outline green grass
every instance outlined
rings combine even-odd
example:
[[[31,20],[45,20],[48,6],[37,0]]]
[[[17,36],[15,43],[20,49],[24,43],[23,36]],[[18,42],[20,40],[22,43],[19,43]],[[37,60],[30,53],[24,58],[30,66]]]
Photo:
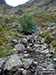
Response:
[[[13,25],[13,21],[14,22],[18,20],[14,17],[16,16],[3,16],[3,17],[0,21],[0,57],[5,57],[13,53],[13,48],[12,50],[11,46],[7,46],[6,42],[7,43],[8,42],[9,44],[12,38],[13,39],[19,39],[18,36],[19,32],[15,31],[17,32],[15,32],[10,29],[14,29],[12,27],[9,29],[7,28]],[[7,17],[10,17],[10,20],[8,21],[5,20],[9,18]],[[18,26],[17,24],[15,28],[17,31]],[[12,37],[11,38],[11,39],[8,39],[8,36]]]
[[[14,52],[13,49],[9,48],[2,50],[0,50],[0,57],[5,57],[12,54]]]
[[[49,22],[53,23],[54,21],[56,24],[56,12],[51,12],[51,13],[44,11],[40,12],[34,13],[34,15],[36,22],[40,23],[43,27],[44,25],[44,23]]]

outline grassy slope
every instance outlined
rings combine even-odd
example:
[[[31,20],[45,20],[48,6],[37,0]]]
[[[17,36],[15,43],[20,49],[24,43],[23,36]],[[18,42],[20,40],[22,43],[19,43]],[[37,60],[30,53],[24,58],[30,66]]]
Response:
[[[56,56],[56,39],[53,39],[52,38],[52,33],[55,32],[56,33],[56,25],[53,26],[53,27],[55,30],[50,30],[49,32],[48,27],[51,27],[51,25],[47,26],[49,25],[46,26],[46,23],[51,23],[49,24],[54,23],[56,23],[56,7],[53,2],[54,1],[56,0],[43,0],[43,1],[37,4],[36,2],[32,7],[26,9],[25,11],[29,13],[32,13],[34,15],[35,19],[36,23],[37,22],[44,28],[46,27],[45,31],[43,28],[43,31],[42,32],[44,33],[40,34],[39,35],[39,36],[45,38],[45,42],[48,44],[52,44],[55,49],[55,58]],[[56,38],[56,34],[55,34],[54,38]],[[50,5],[51,5],[51,6],[50,7]]]
[[[13,25],[17,25],[16,26],[15,28],[12,27],[13,23],[17,23],[15,22],[18,21],[18,17],[17,19],[15,15],[9,15],[7,14],[9,13],[5,14],[0,13],[0,17],[2,14],[2,18],[0,20],[0,57],[4,57],[13,53],[13,49],[5,43],[7,43],[8,42],[9,44],[12,39],[18,39],[18,36],[16,36],[20,33],[12,31],[12,29],[16,29],[17,32],[19,30],[18,25],[18,23]],[[11,39],[8,39],[8,37],[11,37]],[[8,19],[9,17],[9,21]]]

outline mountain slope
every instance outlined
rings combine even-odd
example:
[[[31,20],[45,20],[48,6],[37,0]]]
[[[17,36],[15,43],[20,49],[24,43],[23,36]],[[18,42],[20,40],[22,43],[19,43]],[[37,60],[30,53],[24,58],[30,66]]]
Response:
[[[6,3],[5,0],[0,0],[0,3],[5,4]]]
[[[27,12],[32,11],[30,12],[35,11],[33,12],[41,11],[45,11],[43,10],[48,11],[54,11],[55,10],[56,11],[55,7],[56,9],[56,0],[43,0],[38,3],[34,3],[34,5],[27,9],[26,8]],[[54,8],[52,10],[49,8]]]
[[[37,24],[40,23],[38,24],[42,27],[42,31],[43,33],[41,35],[39,34],[42,38],[44,35],[45,40],[46,38],[46,43],[55,45],[55,49],[56,47],[56,39],[52,39],[50,38],[52,38],[52,34],[53,32],[56,33],[56,29],[55,31],[56,27],[55,24],[56,26],[56,0],[30,0],[30,1],[23,5],[18,6],[14,8],[11,7],[11,9],[10,6],[7,5],[2,3],[1,5],[0,3],[0,11],[1,9],[0,14],[0,56],[1,54],[0,58],[2,56],[6,56],[12,53],[12,52],[11,48],[12,50],[11,46],[7,46],[7,43],[11,44],[10,43],[10,41],[13,39],[18,39],[18,33],[22,34],[19,32],[19,18],[23,16],[21,15],[24,15],[24,13],[31,13],[34,17]],[[47,29],[51,28],[49,29],[53,28],[51,26],[53,25],[54,30],[50,31]],[[6,38],[11,37],[11,39],[9,40]],[[23,7],[24,8],[19,8],[19,7]],[[56,38],[56,36],[53,37]],[[50,41],[49,42],[50,39],[52,40]],[[10,9],[7,8],[9,7]],[[14,27],[15,24],[15,29]]]

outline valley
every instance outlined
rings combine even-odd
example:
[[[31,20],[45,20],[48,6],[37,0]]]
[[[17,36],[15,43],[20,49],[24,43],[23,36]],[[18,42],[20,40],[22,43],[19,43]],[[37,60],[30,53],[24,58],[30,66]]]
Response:
[[[30,0],[30,1],[22,5],[15,7],[16,8],[7,5],[5,2],[0,3],[0,11],[1,9],[0,14],[0,74],[3,75],[3,74],[6,75],[56,75],[56,0]],[[36,24],[36,28],[34,28],[35,26]]]

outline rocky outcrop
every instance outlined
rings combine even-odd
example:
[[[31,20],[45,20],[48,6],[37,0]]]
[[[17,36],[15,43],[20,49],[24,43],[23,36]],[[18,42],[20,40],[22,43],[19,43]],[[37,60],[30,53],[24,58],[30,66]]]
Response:
[[[5,4],[6,3],[5,0],[0,0],[1,5],[2,4]]]

